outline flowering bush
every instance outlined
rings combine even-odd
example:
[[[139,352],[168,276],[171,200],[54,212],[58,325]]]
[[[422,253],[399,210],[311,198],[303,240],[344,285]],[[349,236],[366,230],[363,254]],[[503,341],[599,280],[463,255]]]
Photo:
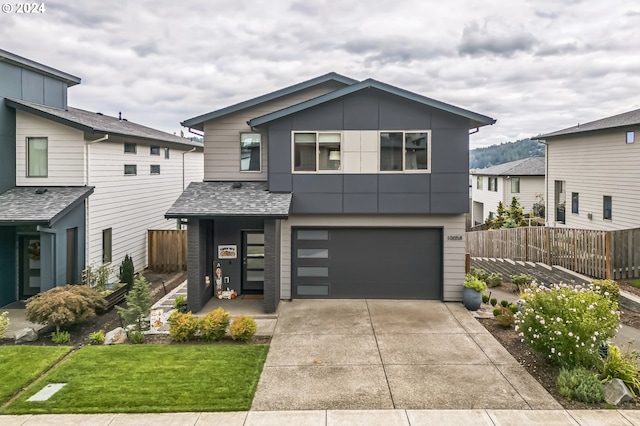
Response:
[[[555,362],[567,367],[592,366],[597,364],[599,346],[615,336],[620,319],[617,303],[596,291],[594,287],[562,285],[555,285],[548,287],[535,285],[526,290],[523,299],[525,303],[522,311],[516,314],[516,329],[524,342],[528,344],[535,350],[546,355]]]

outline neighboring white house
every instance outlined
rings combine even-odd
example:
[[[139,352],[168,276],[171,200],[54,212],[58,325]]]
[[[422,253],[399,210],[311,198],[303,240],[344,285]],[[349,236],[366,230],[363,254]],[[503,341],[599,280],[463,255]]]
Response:
[[[640,215],[638,211],[638,203],[640,197],[640,109],[587,123],[535,137],[547,142],[547,226],[603,230],[620,230],[640,227]]]
[[[136,270],[142,270],[147,264],[147,229],[176,229],[176,221],[164,219],[164,214],[189,183],[203,180],[203,148],[202,144],[114,117],[70,107],[64,110],[25,101],[6,98],[7,105],[16,109],[16,186],[83,186],[94,187],[94,192],[86,199],[86,265],[109,263],[116,269],[126,254],[132,256]],[[45,145],[46,154],[43,165],[47,169],[43,177],[31,177],[28,168],[27,141],[36,137]]]
[[[474,226],[483,223],[489,217],[493,217],[496,213],[498,204],[501,200],[507,207],[511,202],[512,198],[516,196],[525,213],[531,212],[535,203],[542,201],[540,197],[544,195],[545,181],[545,157],[532,157],[481,169],[477,169],[471,172],[472,198],[472,222]]]

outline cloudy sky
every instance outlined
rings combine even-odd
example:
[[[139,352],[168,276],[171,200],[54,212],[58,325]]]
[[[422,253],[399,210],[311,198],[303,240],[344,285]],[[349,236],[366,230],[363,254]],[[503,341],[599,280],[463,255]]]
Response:
[[[116,116],[120,110],[127,119],[173,133],[181,130],[180,121],[332,71],[357,79],[372,78],[498,119],[497,123],[471,136],[471,148],[516,140],[640,108],[640,2],[617,0],[446,0],[372,0],[364,1],[304,0],[168,1],[148,0],[94,1],[44,0],[45,13],[26,14],[11,13],[0,13],[0,48],[83,78],[82,84],[69,89],[69,105]]]

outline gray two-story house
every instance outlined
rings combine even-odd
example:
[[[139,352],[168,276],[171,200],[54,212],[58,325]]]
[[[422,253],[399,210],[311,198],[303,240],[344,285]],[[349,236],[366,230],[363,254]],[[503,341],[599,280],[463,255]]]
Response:
[[[280,300],[303,298],[364,298],[461,300],[465,261],[465,214],[468,210],[468,163],[469,131],[496,122],[491,118],[370,79],[361,82],[332,73],[184,121],[183,126],[205,133],[205,182],[191,184],[165,215],[169,218],[188,220],[188,308],[198,312],[213,295],[219,282],[241,294],[263,294],[265,312],[274,312]]]

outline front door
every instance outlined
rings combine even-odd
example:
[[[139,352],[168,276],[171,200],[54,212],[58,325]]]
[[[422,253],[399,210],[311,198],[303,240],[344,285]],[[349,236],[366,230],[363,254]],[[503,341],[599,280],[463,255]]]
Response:
[[[242,294],[263,294],[264,284],[264,232],[262,231],[243,231],[243,250],[242,287]]]
[[[22,236],[20,239],[20,282],[19,293],[20,299],[25,299],[34,295],[40,292],[40,240],[39,236]]]

